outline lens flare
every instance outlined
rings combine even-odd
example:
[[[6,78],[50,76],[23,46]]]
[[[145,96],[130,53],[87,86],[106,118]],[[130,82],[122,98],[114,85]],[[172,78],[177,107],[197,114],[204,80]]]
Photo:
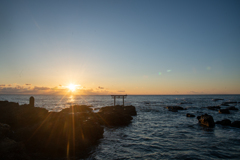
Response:
[[[73,92],[77,89],[79,88],[77,87],[81,85],[70,84],[65,88],[67,88],[72,92]]]

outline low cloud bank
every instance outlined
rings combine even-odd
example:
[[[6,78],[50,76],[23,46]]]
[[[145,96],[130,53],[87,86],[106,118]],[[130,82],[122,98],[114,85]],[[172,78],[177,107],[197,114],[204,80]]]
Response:
[[[83,87],[79,89],[77,89],[73,92],[71,92],[68,88],[64,87],[61,85],[54,87],[37,86],[33,86],[30,84],[19,85],[17,84],[12,85],[10,84],[1,84],[0,87],[0,94],[13,94],[38,95],[63,95],[71,93],[71,94],[80,95],[105,95],[114,94],[114,92],[109,91],[100,86],[96,89],[89,88]]]

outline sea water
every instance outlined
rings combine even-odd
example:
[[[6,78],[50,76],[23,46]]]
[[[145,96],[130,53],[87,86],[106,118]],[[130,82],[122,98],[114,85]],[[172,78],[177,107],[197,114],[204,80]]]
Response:
[[[228,126],[217,125],[213,128],[209,128],[199,125],[196,117],[186,117],[186,113],[190,113],[198,116],[206,113],[213,116],[215,122],[227,118],[232,121],[240,120],[240,111],[230,111],[230,114],[220,114],[216,111],[210,110],[204,107],[220,105],[222,102],[231,101],[236,101],[240,102],[240,95],[195,95],[187,96],[183,95],[171,96],[133,96],[129,95],[125,100],[125,105],[132,105],[136,107],[137,112],[137,116],[134,116],[131,124],[125,127],[105,128],[104,132],[104,136],[100,141],[99,145],[92,149],[92,154],[86,159],[240,159],[240,128],[236,128]],[[35,96],[35,106],[45,108],[51,111],[57,111],[75,104],[83,104],[90,105],[96,110],[101,107],[113,105],[113,99],[109,96],[41,96]],[[29,96],[19,95],[0,95],[0,100],[7,100],[13,102],[17,102],[20,104],[29,104]],[[180,110],[176,112],[169,111],[164,107],[169,105],[177,105],[188,109],[186,110]],[[122,99],[118,99],[116,103],[122,106]],[[240,109],[240,104],[232,104],[230,105]],[[212,101],[217,98],[225,100]],[[228,106],[220,106],[225,109]]]

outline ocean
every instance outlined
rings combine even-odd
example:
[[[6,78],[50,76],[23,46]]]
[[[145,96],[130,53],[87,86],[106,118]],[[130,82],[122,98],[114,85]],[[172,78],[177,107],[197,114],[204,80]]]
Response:
[[[240,95],[198,95],[154,96],[138,96],[128,95],[125,101],[125,105],[132,105],[136,107],[137,112],[137,116],[134,116],[131,124],[125,127],[109,128],[105,128],[104,133],[104,137],[100,140],[99,145],[93,148],[91,154],[87,159],[147,159],[240,159],[240,128],[237,128],[216,124],[214,128],[209,128],[199,125],[196,117],[186,117],[186,113],[190,113],[199,116],[206,113],[213,116],[215,122],[226,118],[232,121],[240,121],[240,111],[230,111],[230,114],[219,114],[218,111],[209,110],[204,107],[211,106],[221,105],[222,102],[235,101],[239,102],[229,105],[240,109],[240,99]],[[113,105],[113,99],[109,96],[61,96],[35,95],[35,107],[41,107],[53,112],[57,112],[64,108],[74,104],[82,104],[91,105],[95,112],[101,107]],[[22,95],[0,95],[0,100],[7,100],[13,102],[17,102],[20,104],[28,104],[30,96]],[[180,110],[176,112],[169,111],[164,107],[168,105],[177,105],[188,109],[186,110]],[[122,99],[118,99],[117,104],[122,105]],[[224,100],[214,101],[211,99],[223,99]],[[222,109],[228,106],[221,106]]]

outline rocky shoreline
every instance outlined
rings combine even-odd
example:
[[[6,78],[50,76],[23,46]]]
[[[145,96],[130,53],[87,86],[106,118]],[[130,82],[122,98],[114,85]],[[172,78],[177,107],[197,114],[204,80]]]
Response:
[[[25,160],[36,159],[76,159],[88,157],[92,148],[98,144],[100,139],[103,137],[104,127],[112,127],[125,126],[131,123],[132,116],[137,115],[136,110],[134,106],[109,106],[101,108],[97,113],[93,113],[91,106],[81,105],[75,105],[58,112],[50,112],[43,108],[34,107],[30,104],[20,105],[17,103],[5,101],[0,101],[0,159],[4,160],[27,159]]]

